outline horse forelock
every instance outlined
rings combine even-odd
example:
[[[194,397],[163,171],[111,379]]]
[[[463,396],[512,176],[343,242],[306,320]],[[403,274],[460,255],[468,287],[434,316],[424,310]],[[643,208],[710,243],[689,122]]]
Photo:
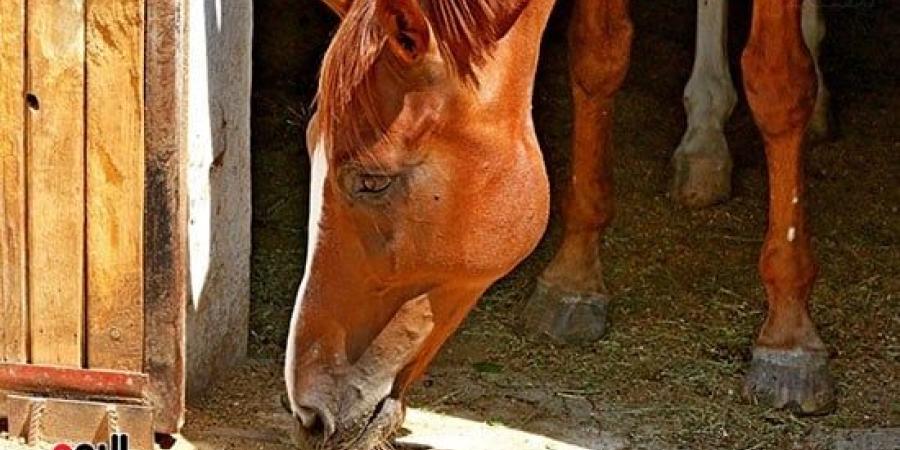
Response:
[[[375,103],[369,99],[372,88],[371,72],[375,62],[385,46],[386,37],[375,20],[374,1],[365,0],[354,2],[342,21],[325,55],[320,76],[317,99],[320,129],[325,147],[329,153],[333,153],[338,132],[344,133],[351,141],[362,142],[361,135],[365,127],[384,129],[375,111]]]
[[[322,136],[325,146],[331,157],[348,156],[335,154],[362,151],[373,140],[386,136],[388,124],[378,111],[379,99],[374,87],[373,78],[374,67],[386,45],[387,37],[375,18],[375,0],[355,0],[339,27],[325,56],[320,77],[317,100]],[[430,25],[438,48],[444,60],[452,69],[451,73],[472,89],[478,86],[476,68],[484,64],[498,41],[509,29],[527,4],[528,0],[421,0],[421,5]],[[398,73],[403,69],[397,68],[393,72]]]

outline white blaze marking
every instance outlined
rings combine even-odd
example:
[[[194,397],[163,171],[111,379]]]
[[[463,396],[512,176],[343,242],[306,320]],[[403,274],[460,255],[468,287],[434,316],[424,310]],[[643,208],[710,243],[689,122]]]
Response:
[[[297,406],[295,402],[293,388],[295,384],[295,376],[294,372],[296,352],[295,334],[297,330],[302,300],[307,286],[317,248],[324,204],[324,190],[328,169],[328,163],[324,146],[321,139],[313,151],[311,159],[311,179],[309,203],[308,238],[305,271],[298,292],[290,324],[285,366],[285,377],[288,389],[288,395],[292,408],[297,412]]]
[[[304,276],[304,282],[308,276],[317,245],[321,219],[324,205],[324,188],[328,170],[328,163],[323,143],[320,141],[314,151],[311,163],[311,181],[309,207],[308,236],[308,241],[306,259],[306,268]]]
[[[789,242],[793,242],[796,236],[796,231],[795,227],[790,227],[787,233],[787,239]]]

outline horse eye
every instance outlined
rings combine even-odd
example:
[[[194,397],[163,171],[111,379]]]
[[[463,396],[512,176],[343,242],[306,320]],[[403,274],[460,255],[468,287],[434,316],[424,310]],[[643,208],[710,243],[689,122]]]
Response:
[[[377,175],[359,175],[358,184],[356,191],[359,193],[379,193],[384,191],[391,186],[393,182],[393,178],[389,176]]]

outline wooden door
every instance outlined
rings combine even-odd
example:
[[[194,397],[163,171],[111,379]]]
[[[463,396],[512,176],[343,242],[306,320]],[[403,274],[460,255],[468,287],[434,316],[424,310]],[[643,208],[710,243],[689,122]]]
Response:
[[[144,0],[1,0],[0,9],[0,213],[0,363],[57,366],[72,368],[142,372],[144,340],[143,299],[144,107]]]

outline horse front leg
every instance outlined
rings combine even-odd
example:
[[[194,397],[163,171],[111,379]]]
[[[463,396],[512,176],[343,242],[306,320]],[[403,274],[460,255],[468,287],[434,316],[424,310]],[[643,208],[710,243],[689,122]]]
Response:
[[[686,206],[698,208],[712,205],[727,200],[731,192],[732,160],[724,133],[724,127],[737,101],[737,95],[730,75],[727,50],[727,22],[728,0],[697,0],[697,22],[695,58],[691,76],[685,88],[683,98],[688,127],[672,159],[673,174],[671,192],[673,199]]]
[[[523,313],[527,329],[530,333],[546,335],[557,341],[581,341],[598,339],[605,331],[608,298],[603,280],[600,258],[600,238],[613,216],[612,155],[612,130],[613,98],[621,85],[628,68],[632,36],[632,24],[629,17],[627,0],[576,0],[569,30],[570,70],[574,107],[574,126],[570,176],[562,209],[564,232],[561,246],[539,279],[537,288],[528,302]]]
[[[748,43],[742,58],[745,91],[755,120],[764,138],[769,180],[769,201],[768,227],[759,263],[761,276],[766,289],[768,312],[755,344],[751,366],[745,381],[745,395],[771,403],[776,407],[788,407],[798,413],[809,414],[828,412],[834,406],[834,386],[828,370],[828,354],[810,316],[808,304],[817,269],[812,253],[804,208],[806,202],[802,157],[806,128],[812,114],[816,93],[816,74],[810,54],[803,42],[800,7],[796,3],[779,0],[756,0],[753,9],[753,22]]]

